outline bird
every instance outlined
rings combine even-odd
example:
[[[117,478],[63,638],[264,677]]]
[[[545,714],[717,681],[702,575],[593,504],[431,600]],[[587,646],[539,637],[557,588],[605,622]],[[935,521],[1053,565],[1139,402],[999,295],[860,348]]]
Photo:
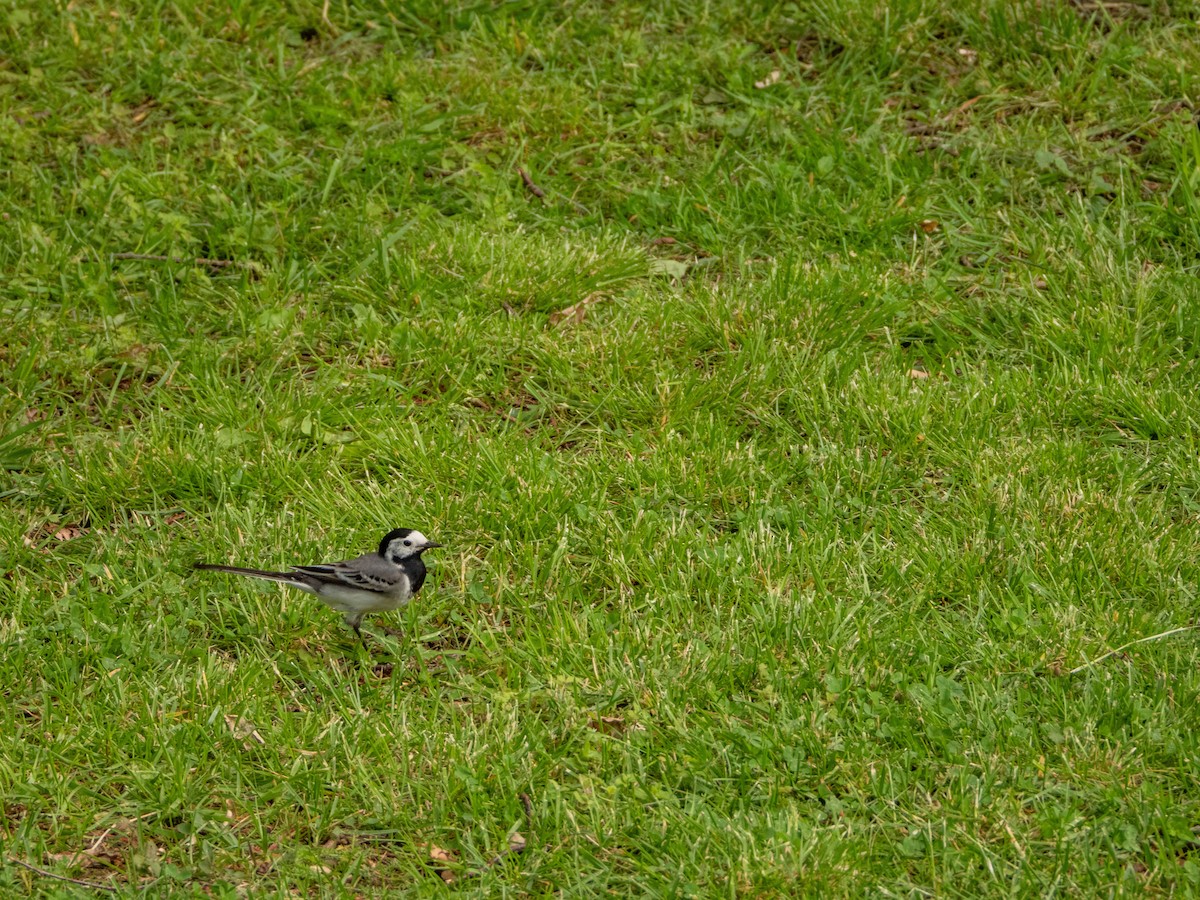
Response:
[[[361,623],[366,614],[388,611],[403,607],[418,593],[426,578],[426,566],[422,558],[424,552],[444,545],[430,540],[418,530],[399,528],[387,533],[380,542],[377,550],[349,560],[326,564],[292,566],[287,573],[200,562],[194,564],[195,569],[233,574],[282,583],[313,595],[327,606],[343,614],[345,621],[362,641]]]

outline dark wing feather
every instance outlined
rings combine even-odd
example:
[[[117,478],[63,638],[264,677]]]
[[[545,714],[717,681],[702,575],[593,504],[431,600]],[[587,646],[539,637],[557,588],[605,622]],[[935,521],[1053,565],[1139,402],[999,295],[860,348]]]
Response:
[[[307,566],[293,566],[293,570],[310,576],[324,583],[334,585],[346,585],[374,592],[387,593],[395,588],[399,579],[390,577],[388,573],[367,572],[359,559],[344,562]]]

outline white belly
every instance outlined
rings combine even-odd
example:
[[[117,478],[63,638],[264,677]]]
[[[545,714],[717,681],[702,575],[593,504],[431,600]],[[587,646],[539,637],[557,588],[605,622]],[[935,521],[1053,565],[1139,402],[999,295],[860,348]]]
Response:
[[[407,604],[411,598],[408,581],[404,579],[394,592],[384,594],[364,591],[338,585],[322,585],[316,596],[325,604],[341,613],[365,613],[380,612],[397,609]]]

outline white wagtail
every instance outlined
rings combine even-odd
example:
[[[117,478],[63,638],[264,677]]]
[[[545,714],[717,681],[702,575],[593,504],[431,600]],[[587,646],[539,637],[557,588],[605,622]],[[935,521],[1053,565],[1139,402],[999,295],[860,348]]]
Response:
[[[290,567],[289,572],[277,572],[215,564],[195,563],[195,569],[223,572],[280,582],[316,596],[321,602],[343,614],[346,622],[362,639],[361,622],[365,614],[387,611],[403,607],[418,593],[426,577],[426,569],[421,553],[443,545],[427,539],[419,530],[395,529],[382,538],[377,551],[350,560],[328,564]]]

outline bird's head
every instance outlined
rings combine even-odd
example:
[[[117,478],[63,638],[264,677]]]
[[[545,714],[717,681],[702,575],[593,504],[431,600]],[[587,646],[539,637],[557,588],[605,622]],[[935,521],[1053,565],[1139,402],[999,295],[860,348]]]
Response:
[[[404,560],[416,556],[420,556],[424,551],[443,546],[427,538],[419,531],[404,528],[391,531],[381,540],[378,552],[380,556],[394,563],[398,564]]]

